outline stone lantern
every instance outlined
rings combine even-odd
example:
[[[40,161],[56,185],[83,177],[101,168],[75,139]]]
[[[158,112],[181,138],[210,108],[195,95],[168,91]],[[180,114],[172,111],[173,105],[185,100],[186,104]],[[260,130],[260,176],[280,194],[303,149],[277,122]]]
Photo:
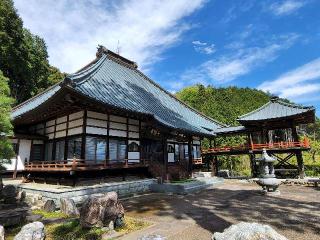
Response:
[[[259,164],[259,171],[258,180],[255,182],[263,188],[263,192],[266,194],[279,195],[280,193],[279,189],[278,188],[282,181],[280,179],[276,179],[274,172],[274,168],[273,163],[277,160],[267,154],[266,149],[263,149],[261,158],[257,158],[255,159]]]

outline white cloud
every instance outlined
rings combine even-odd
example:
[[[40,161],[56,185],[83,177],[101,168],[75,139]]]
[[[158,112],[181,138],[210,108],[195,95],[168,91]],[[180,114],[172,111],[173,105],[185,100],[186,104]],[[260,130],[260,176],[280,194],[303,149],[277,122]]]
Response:
[[[264,46],[256,47],[249,47],[236,50],[238,51],[233,51],[229,54],[225,54],[217,58],[214,58],[205,62],[198,66],[184,72],[181,77],[185,84],[185,85],[197,83],[215,83],[219,84],[229,82],[252,71],[257,68],[276,59],[281,51],[289,48],[295,43],[299,36],[296,34],[290,34],[281,36],[274,40],[266,42]]]
[[[270,9],[272,13],[278,16],[287,15],[288,15],[296,11],[305,5],[306,3],[305,1],[291,0],[286,0],[286,1],[275,3],[272,4],[269,9]]]
[[[58,67],[63,71],[72,72],[80,68],[94,58],[94,54],[98,44],[103,45],[112,50],[116,50],[118,41],[120,44],[120,54],[134,61],[138,62],[140,68],[147,68],[152,63],[159,60],[164,50],[171,46],[180,40],[181,36],[186,30],[190,29],[191,25],[183,21],[185,17],[191,14],[203,6],[204,0],[189,1],[187,5],[184,0],[168,1],[144,1],[140,0],[106,1],[83,1],[61,0],[56,1],[44,0],[15,0],[15,6],[22,18],[26,27],[30,29],[33,33],[37,34],[44,38],[47,43],[50,63]]]
[[[191,42],[195,45],[201,46],[205,46],[208,44],[206,42],[202,42],[198,40],[194,41]]]
[[[285,73],[281,75],[277,78],[273,80],[263,82],[258,88],[262,90],[267,91],[285,98],[289,98],[298,102],[303,98],[312,98],[320,94],[320,58],[319,58],[307,63],[295,69]]]
[[[194,41],[192,43],[194,46],[195,51],[209,55],[214,53],[215,51],[216,53],[215,45],[213,44],[209,44],[205,42],[202,42],[198,40]]]

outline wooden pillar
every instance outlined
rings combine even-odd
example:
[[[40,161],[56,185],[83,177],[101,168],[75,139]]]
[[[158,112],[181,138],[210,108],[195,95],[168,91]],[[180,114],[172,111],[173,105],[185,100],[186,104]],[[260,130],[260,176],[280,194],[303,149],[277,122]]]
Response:
[[[68,139],[69,123],[69,115],[67,115],[66,131],[66,136],[64,140],[65,141],[64,144],[64,160],[67,160],[68,158]],[[53,159],[52,157],[51,155],[51,159]],[[52,153],[51,154],[52,156]]]
[[[303,179],[305,174],[304,171],[304,164],[302,155],[302,151],[301,150],[297,150],[296,152],[295,150],[295,153],[297,161],[298,169],[298,173],[300,178]],[[296,126],[294,124],[292,127],[292,134],[295,142],[298,142],[299,140],[299,138],[296,130]]]
[[[169,178],[168,173],[169,175],[168,170],[168,152],[167,139],[167,135],[164,135],[162,142],[163,146],[163,160],[164,172],[164,176],[163,176],[165,181],[166,181],[170,180],[167,178]]]
[[[188,141],[188,161],[189,159],[188,166],[188,173],[191,174],[192,174],[193,166],[193,157],[192,150],[193,152],[192,141],[193,141],[191,136],[190,138],[189,136]]]
[[[217,176],[218,176],[219,166],[218,156],[215,155],[214,158],[214,166],[212,166],[212,171],[214,171],[214,175]]]
[[[212,173],[214,176],[218,176],[219,167],[218,156],[216,155],[212,157],[212,170],[211,168]],[[215,149],[217,146],[216,140],[215,137],[213,140],[214,146]]]
[[[255,155],[254,153],[250,153],[249,156],[250,160],[251,174],[252,177],[257,177],[256,164],[255,159]]]
[[[15,149],[16,151],[15,156],[16,154],[15,161],[15,166],[13,174],[13,179],[16,179],[17,177],[17,170],[18,162],[19,152],[20,144],[20,140],[18,137],[17,144],[17,149]]]
[[[85,154],[86,138],[86,133],[87,117],[87,110],[84,110],[83,123],[83,131],[82,135],[81,150],[81,156],[80,158],[84,160],[85,160]]]

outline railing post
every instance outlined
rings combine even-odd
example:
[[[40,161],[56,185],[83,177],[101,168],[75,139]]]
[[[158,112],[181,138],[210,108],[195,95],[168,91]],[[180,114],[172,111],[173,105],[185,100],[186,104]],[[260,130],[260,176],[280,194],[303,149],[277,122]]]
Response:
[[[77,165],[76,160],[76,159],[74,156],[72,164],[72,170],[75,170],[76,168],[76,163]]]

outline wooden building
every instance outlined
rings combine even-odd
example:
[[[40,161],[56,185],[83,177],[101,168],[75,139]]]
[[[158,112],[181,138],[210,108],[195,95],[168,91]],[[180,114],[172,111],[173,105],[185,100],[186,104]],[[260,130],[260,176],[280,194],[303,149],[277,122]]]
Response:
[[[255,156],[261,153],[264,148],[267,152],[277,158],[277,164],[275,167],[276,172],[280,175],[283,173],[294,172],[290,175],[304,177],[304,167],[302,155],[302,151],[306,151],[310,149],[310,145],[306,136],[299,138],[297,131],[301,125],[315,122],[315,111],[314,107],[307,107],[285,102],[277,97],[272,97],[269,102],[257,109],[244,115],[239,117],[238,122],[242,125],[234,127],[226,127],[215,130],[216,137],[225,137],[234,135],[238,136],[242,136],[247,139],[246,143],[238,146],[215,146],[209,149],[206,149],[203,154],[213,156],[214,161],[218,160],[217,156],[224,155],[232,155],[249,154],[251,159],[252,168],[252,172],[254,176],[256,175]],[[296,156],[296,165],[289,160]]]
[[[196,111],[177,99],[159,86],[140,71],[135,63],[99,45],[96,59],[77,72],[68,76],[59,83],[17,106],[12,110],[12,121],[14,125],[14,136],[12,140],[16,153],[16,157],[11,164],[6,166],[9,171],[22,171],[29,174],[70,174],[75,176],[80,173],[94,174],[106,170],[116,170],[123,172],[129,169],[145,169],[154,176],[160,176],[164,178],[176,178],[188,176],[192,169],[192,162],[201,163],[201,139],[213,136],[216,129],[223,127],[222,124]]]

